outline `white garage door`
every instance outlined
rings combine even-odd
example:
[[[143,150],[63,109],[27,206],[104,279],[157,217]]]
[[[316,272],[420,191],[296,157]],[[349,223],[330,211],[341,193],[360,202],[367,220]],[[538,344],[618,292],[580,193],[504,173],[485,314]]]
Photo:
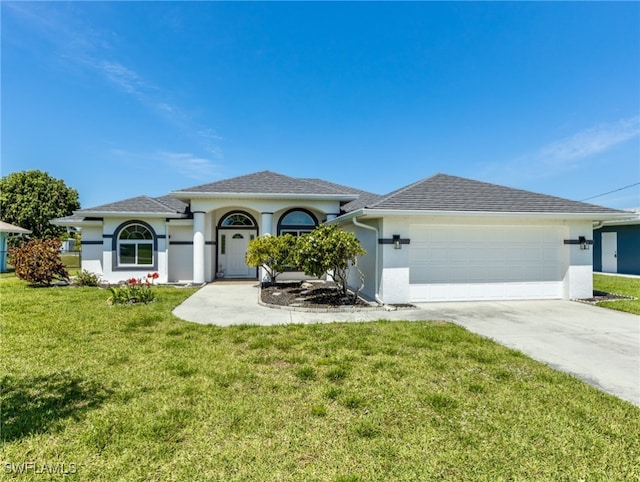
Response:
[[[450,226],[412,225],[410,232],[410,297],[412,302],[463,300],[542,299],[562,298],[562,281],[567,268],[563,245],[563,229],[559,227],[503,226]]]

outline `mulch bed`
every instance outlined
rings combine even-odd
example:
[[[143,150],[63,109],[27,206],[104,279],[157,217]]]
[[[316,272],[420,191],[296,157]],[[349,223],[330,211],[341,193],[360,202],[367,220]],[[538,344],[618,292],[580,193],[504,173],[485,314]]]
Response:
[[[580,299],[577,301],[593,304],[603,301],[629,300],[636,299],[629,296],[621,295],[594,290],[593,293],[593,297],[584,299]]]
[[[349,293],[348,299],[345,299],[334,282],[320,282],[314,281],[312,282],[279,282],[272,285],[264,284],[261,290],[261,300],[263,303],[280,306],[297,307],[318,309],[347,307],[351,306],[362,307],[370,307],[371,305],[361,298],[357,298],[354,305],[353,294]]]

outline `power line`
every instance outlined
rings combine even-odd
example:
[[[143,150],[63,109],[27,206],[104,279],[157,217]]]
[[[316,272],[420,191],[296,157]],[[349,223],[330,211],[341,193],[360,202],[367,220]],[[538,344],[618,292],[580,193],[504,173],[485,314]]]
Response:
[[[640,182],[636,182],[636,183],[623,187],[607,192],[601,194],[586,198],[581,200],[581,202],[593,199],[624,190],[635,186],[640,185]]]

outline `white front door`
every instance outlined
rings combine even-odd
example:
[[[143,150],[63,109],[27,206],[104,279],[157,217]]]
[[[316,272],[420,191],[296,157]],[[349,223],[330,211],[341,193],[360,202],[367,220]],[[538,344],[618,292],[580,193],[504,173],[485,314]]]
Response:
[[[256,268],[248,266],[245,258],[248,247],[249,241],[256,236],[254,230],[225,230],[220,232],[219,238],[220,248],[220,264],[224,272],[224,278],[256,278]]]
[[[601,254],[602,272],[613,273],[617,273],[617,233],[613,232],[602,232],[602,250]]]

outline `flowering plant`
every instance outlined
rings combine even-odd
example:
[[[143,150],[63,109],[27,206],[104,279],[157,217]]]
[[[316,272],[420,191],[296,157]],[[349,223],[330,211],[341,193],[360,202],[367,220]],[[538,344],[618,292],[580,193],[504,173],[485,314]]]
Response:
[[[136,278],[132,277],[119,286],[110,288],[112,296],[107,301],[112,304],[134,304],[141,303],[145,304],[150,303],[156,300],[156,295],[152,288],[154,281],[159,278],[159,272],[149,273],[145,278]]]

